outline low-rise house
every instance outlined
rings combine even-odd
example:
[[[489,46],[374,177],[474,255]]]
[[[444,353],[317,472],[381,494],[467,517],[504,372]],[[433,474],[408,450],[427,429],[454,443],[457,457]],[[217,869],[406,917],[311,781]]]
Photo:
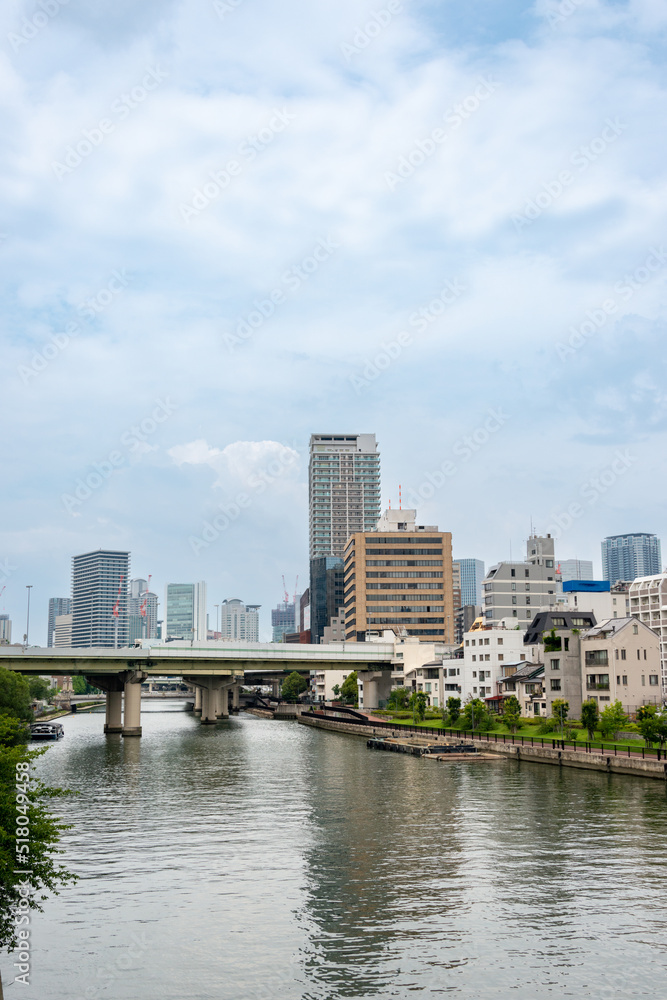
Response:
[[[581,633],[595,626],[596,620],[593,612],[547,611],[537,613],[525,635],[525,642],[535,648],[534,659],[544,664],[544,694],[547,715],[551,715],[553,701],[562,699],[568,702],[570,718],[579,718],[582,704],[582,682]]]
[[[544,679],[545,671],[544,664],[532,662],[517,661],[503,665],[503,675],[499,683],[503,698],[513,695],[517,697],[521,707],[522,715],[527,717],[548,715],[544,691]]]
[[[582,687],[582,700],[595,699],[601,711],[616,700],[620,701],[626,714],[634,715],[639,707],[646,704],[662,705],[660,638],[653,629],[635,617],[610,618],[585,632],[581,637]]]

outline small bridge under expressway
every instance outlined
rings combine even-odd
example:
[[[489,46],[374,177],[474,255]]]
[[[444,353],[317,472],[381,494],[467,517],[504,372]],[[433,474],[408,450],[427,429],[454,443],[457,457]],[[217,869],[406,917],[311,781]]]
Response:
[[[195,689],[195,711],[201,711],[201,723],[212,724],[229,715],[229,701],[237,709],[241,685],[271,684],[276,694],[281,677],[295,670],[306,675],[311,671],[336,670],[357,671],[363,690],[364,708],[377,708],[379,697],[386,697],[390,686],[390,676],[395,660],[394,643],[273,644],[212,642],[202,645],[171,643],[165,645],[137,648],[72,648],[0,647],[0,666],[25,674],[62,675],[83,675],[95,686],[106,692],[106,719],[104,732],[141,737],[141,682],[152,676],[180,677]]]

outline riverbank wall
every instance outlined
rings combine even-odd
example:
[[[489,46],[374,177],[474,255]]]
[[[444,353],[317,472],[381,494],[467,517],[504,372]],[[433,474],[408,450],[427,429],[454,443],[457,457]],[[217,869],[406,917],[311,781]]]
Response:
[[[489,743],[485,740],[471,739],[466,735],[466,742],[472,743],[480,750],[515,760],[615,773],[654,778],[663,781],[667,780],[667,762],[651,759],[609,755],[603,752],[584,753],[580,751],[555,749],[549,747],[523,746],[516,744]],[[373,728],[372,723],[363,725],[328,719],[322,719],[305,714],[297,718],[300,724],[339,733],[367,738],[374,736],[406,737],[405,729]],[[434,743],[445,742],[446,738],[425,730],[422,734]]]

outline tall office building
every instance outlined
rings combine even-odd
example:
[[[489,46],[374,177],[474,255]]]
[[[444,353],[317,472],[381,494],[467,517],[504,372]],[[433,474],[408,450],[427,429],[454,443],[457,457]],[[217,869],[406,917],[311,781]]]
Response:
[[[485,568],[482,560],[471,558],[455,560],[459,568],[460,592],[461,590],[460,606],[472,605],[479,606],[482,602],[482,583],[484,579]]]
[[[252,642],[259,642],[259,609],[262,605],[245,605],[240,599],[224,600],[220,607],[220,632],[223,640]]]
[[[0,614],[0,645],[9,645],[11,642],[11,632],[12,624],[8,614]]]
[[[291,634],[299,630],[299,603],[284,601],[279,603],[271,612],[272,636],[272,642],[283,642],[283,634]]]
[[[98,549],[72,558],[72,646],[76,648],[87,647],[122,647],[128,645],[127,583],[129,576],[130,552]]]
[[[324,629],[338,613],[337,599],[342,598],[343,568],[342,560],[346,543],[353,533],[373,530],[380,514],[380,459],[374,434],[331,435],[313,434],[310,441],[309,486],[309,524],[311,639],[316,643],[320,642]]]
[[[344,580],[344,567],[343,558],[336,556],[322,556],[311,559],[310,564],[310,620],[311,642],[317,644],[321,642],[324,636],[324,630],[330,625],[332,618],[338,617],[339,611],[343,606]]]
[[[592,561],[575,559],[562,560],[559,564],[562,582],[593,580],[593,565]]]
[[[62,597],[60,598],[53,598],[49,599],[48,612],[47,637],[47,647],[53,647],[54,645],[56,622],[56,617],[63,615],[70,615],[72,612],[72,600],[68,597]]]
[[[451,533],[439,531],[436,526],[415,525],[415,510],[388,510],[379,521],[375,531],[353,533],[345,549],[344,597],[346,639],[365,640],[367,631],[400,630],[425,642],[454,642],[454,626]]]
[[[169,583],[165,589],[165,618],[163,628],[163,638],[168,641],[177,639],[194,642],[207,642],[206,583],[202,581],[197,583],[185,584]]]
[[[606,537],[602,543],[602,575],[604,579],[614,583],[619,580],[632,581],[639,577],[653,576],[661,573],[661,544],[656,535],[647,533],[633,533]]]
[[[129,641],[130,646],[137,640],[157,638],[157,624],[158,598],[156,594],[148,590],[148,580],[141,578],[137,578],[130,581],[128,591]]]
[[[312,434],[310,441],[309,487],[310,540],[309,552],[311,559],[323,556],[342,556],[347,539],[355,532],[373,530],[380,515],[380,461],[375,434],[330,435]]]

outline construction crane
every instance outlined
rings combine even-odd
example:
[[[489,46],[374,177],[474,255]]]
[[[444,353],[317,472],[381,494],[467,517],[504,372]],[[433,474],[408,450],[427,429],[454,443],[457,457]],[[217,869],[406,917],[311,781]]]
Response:
[[[284,573],[282,576],[284,603],[287,604],[289,603],[289,595],[287,589]]]
[[[295,581],[295,586],[293,599],[293,603],[296,609],[296,601],[298,590],[298,578],[299,580],[298,574]]]

